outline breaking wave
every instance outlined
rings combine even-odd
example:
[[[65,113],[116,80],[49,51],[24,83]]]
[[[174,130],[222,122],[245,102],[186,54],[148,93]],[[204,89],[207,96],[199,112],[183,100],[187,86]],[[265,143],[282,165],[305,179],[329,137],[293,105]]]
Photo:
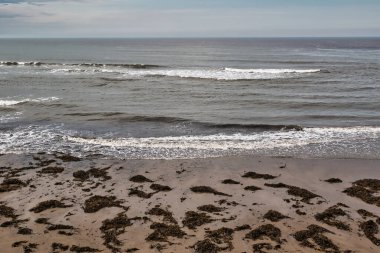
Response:
[[[302,157],[338,157],[342,156],[355,157],[379,158],[379,154],[371,152],[380,138],[380,127],[340,127],[306,128],[302,131],[265,131],[246,134],[237,133],[233,134],[194,135],[182,136],[150,137],[137,138],[133,137],[115,137],[84,135],[79,132],[66,130],[61,126],[30,126],[28,127],[21,127],[10,131],[0,132],[0,153],[34,153],[42,150],[50,153],[59,152],[71,153],[80,156],[99,154],[106,156],[133,159],[137,158],[158,159],[217,157],[216,156],[253,154],[262,155],[286,155]]]
[[[42,98],[38,98],[30,99],[30,98],[14,100],[16,99],[0,99],[0,106],[3,107],[12,106],[20,104],[29,103],[27,102],[36,103],[41,103],[55,101],[60,99],[56,97],[40,97]]]

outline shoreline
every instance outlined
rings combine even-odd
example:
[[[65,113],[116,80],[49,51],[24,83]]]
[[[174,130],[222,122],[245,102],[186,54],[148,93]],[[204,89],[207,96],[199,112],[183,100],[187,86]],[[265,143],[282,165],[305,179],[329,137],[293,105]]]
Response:
[[[373,229],[380,226],[380,159],[332,158],[309,158],[244,156],[162,160],[146,159],[78,158],[62,154],[0,154],[0,248],[6,252],[105,252],[312,252],[379,252],[380,234]]]

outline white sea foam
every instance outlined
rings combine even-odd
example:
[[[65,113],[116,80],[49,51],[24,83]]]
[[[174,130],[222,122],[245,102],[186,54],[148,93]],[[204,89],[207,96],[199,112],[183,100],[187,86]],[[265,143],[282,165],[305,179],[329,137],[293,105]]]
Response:
[[[316,73],[322,71],[319,69],[306,69],[302,70],[296,69],[247,69],[229,68],[225,68],[226,71],[238,72],[243,73],[255,73],[264,74],[262,73],[269,74],[275,74],[294,73]]]
[[[335,127],[317,128],[306,128],[302,131],[276,131],[254,132],[250,134],[220,134],[201,136],[178,136],[135,138],[85,137],[74,131],[65,130],[63,126],[30,126],[7,132],[0,132],[0,153],[29,152],[37,152],[41,150],[49,152],[64,152],[75,153],[79,155],[98,154],[123,158],[142,158],[157,159],[161,158],[170,159],[175,158],[208,157],[236,154],[249,154],[290,155],[301,156],[307,154],[312,157],[339,157],[344,156],[353,157],[380,158],[377,151],[380,138],[380,127],[357,127],[339,128]]]
[[[165,76],[169,77],[190,78],[208,79],[221,80],[245,80],[270,79],[291,78],[298,77],[303,74],[308,74],[320,72],[320,69],[299,70],[287,69],[238,69],[226,68],[224,69],[184,69],[152,70],[129,70],[125,72],[125,76],[141,76]]]
[[[7,106],[11,106],[27,102],[41,103],[55,101],[60,99],[56,97],[40,97],[42,98],[38,98],[30,99],[32,98],[18,99],[0,99],[0,106],[4,107]]]

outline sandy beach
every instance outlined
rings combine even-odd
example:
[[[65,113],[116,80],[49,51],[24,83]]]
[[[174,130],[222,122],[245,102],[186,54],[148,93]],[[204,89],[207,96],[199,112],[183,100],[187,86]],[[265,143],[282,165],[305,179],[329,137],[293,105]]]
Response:
[[[200,253],[213,252],[379,252],[380,236],[378,228],[380,223],[380,160],[338,159],[307,159],[252,157],[231,157],[179,160],[118,160],[95,158],[83,159],[61,154],[50,155],[44,154],[18,155],[0,155],[0,252],[196,252]]]

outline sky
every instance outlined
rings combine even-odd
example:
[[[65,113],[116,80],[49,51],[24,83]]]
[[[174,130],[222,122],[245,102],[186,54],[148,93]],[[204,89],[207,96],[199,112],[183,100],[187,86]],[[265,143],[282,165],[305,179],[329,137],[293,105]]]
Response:
[[[364,36],[380,36],[380,0],[0,0],[0,37],[151,37],[319,37]]]

